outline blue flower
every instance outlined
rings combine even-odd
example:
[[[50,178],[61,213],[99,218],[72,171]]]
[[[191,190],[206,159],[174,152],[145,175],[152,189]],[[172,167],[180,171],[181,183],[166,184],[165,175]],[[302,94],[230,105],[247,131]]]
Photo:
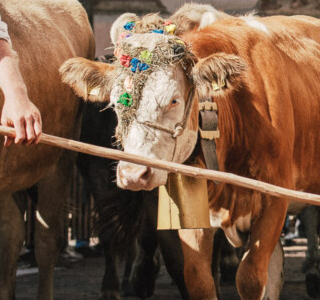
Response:
[[[123,26],[124,28],[125,29],[129,31],[131,31],[135,25],[135,22],[132,21],[127,23]]]
[[[154,30],[153,30],[150,32],[157,33],[163,34],[165,32],[161,29],[156,29]]]
[[[143,71],[148,69],[149,67],[149,65],[145,63],[142,63],[139,59],[135,58],[134,57],[131,61],[131,66],[132,66],[131,70],[134,74],[138,68],[139,71]]]

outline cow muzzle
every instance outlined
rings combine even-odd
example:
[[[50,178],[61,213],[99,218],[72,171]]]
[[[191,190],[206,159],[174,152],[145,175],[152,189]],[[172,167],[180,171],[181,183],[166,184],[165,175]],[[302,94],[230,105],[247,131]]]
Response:
[[[151,185],[153,174],[153,170],[149,167],[141,165],[131,164],[133,163],[119,162],[117,169],[117,185],[122,188],[131,190],[135,191],[142,190],[149,190],[153,188]]]

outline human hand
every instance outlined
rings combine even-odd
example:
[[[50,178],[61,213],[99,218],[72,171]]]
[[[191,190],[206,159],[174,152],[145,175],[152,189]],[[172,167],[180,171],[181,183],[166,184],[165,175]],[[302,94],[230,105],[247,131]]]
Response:
[[[5,136],[4,146],[9,146],[14,139],[15,144],[24,144],[28,145],[33,144],[38,144],[42,130],[42,125],[41,116],[39,111],[35,105],[30,101],[26,93],[22,92],[20,93],[16,93],[15,98],[11,99],[6,98],[3,108],[1,116],[1,124],[5,126],[14,127],[16,132],[16,138]]]

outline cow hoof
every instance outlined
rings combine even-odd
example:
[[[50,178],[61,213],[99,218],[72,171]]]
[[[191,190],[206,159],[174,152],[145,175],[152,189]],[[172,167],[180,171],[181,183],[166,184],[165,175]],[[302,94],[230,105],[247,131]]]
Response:
[[[145,299],[152,296],[154,294],[156,278],[160,270],[160,256],[158,252],[151,260],[146,260],[135,268],[131,281],[133,287],[137,296],[142,299]]]
[[[318,298],[318,296],[320,295],[319,280],[319,276],[318,278],[317,274],[311,273],[307,273],[306,276],[306,286],[308,295],[313,298]]]
[[[99,297],[98,300],[121,300],[121,298],[119,292],[113,291],[105,291],[101,292]]]
[[[128,279],[123,279],[122,283],[121,284],[121,296],[125,297],[132,296],[136,296],[136,293],[131,283]]]

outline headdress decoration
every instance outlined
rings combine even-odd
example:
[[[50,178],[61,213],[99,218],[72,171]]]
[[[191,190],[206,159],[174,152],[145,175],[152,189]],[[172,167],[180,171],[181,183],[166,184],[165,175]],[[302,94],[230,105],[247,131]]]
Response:
[[[162,19],[155,14],[155,22],[143,23],[143,20],[138,22],[128,22],[123,26],[124,30],[118,37],[116,47],[114,53],[117,59],[115,63],[118,67],[119,74],[123,75],[120,84],[124,88],[117,102],[119,105],[115,109],[121,111],[118,125],[116,135],[117,138],[121,143],[123,134],[125,134],[135,116],[135,113],[138,107],[144,85],[151,73],[159,69],[172,65],[182,63],[192,56],[186,43],[178,37],[174,35],[176,29],[176,25]]]

